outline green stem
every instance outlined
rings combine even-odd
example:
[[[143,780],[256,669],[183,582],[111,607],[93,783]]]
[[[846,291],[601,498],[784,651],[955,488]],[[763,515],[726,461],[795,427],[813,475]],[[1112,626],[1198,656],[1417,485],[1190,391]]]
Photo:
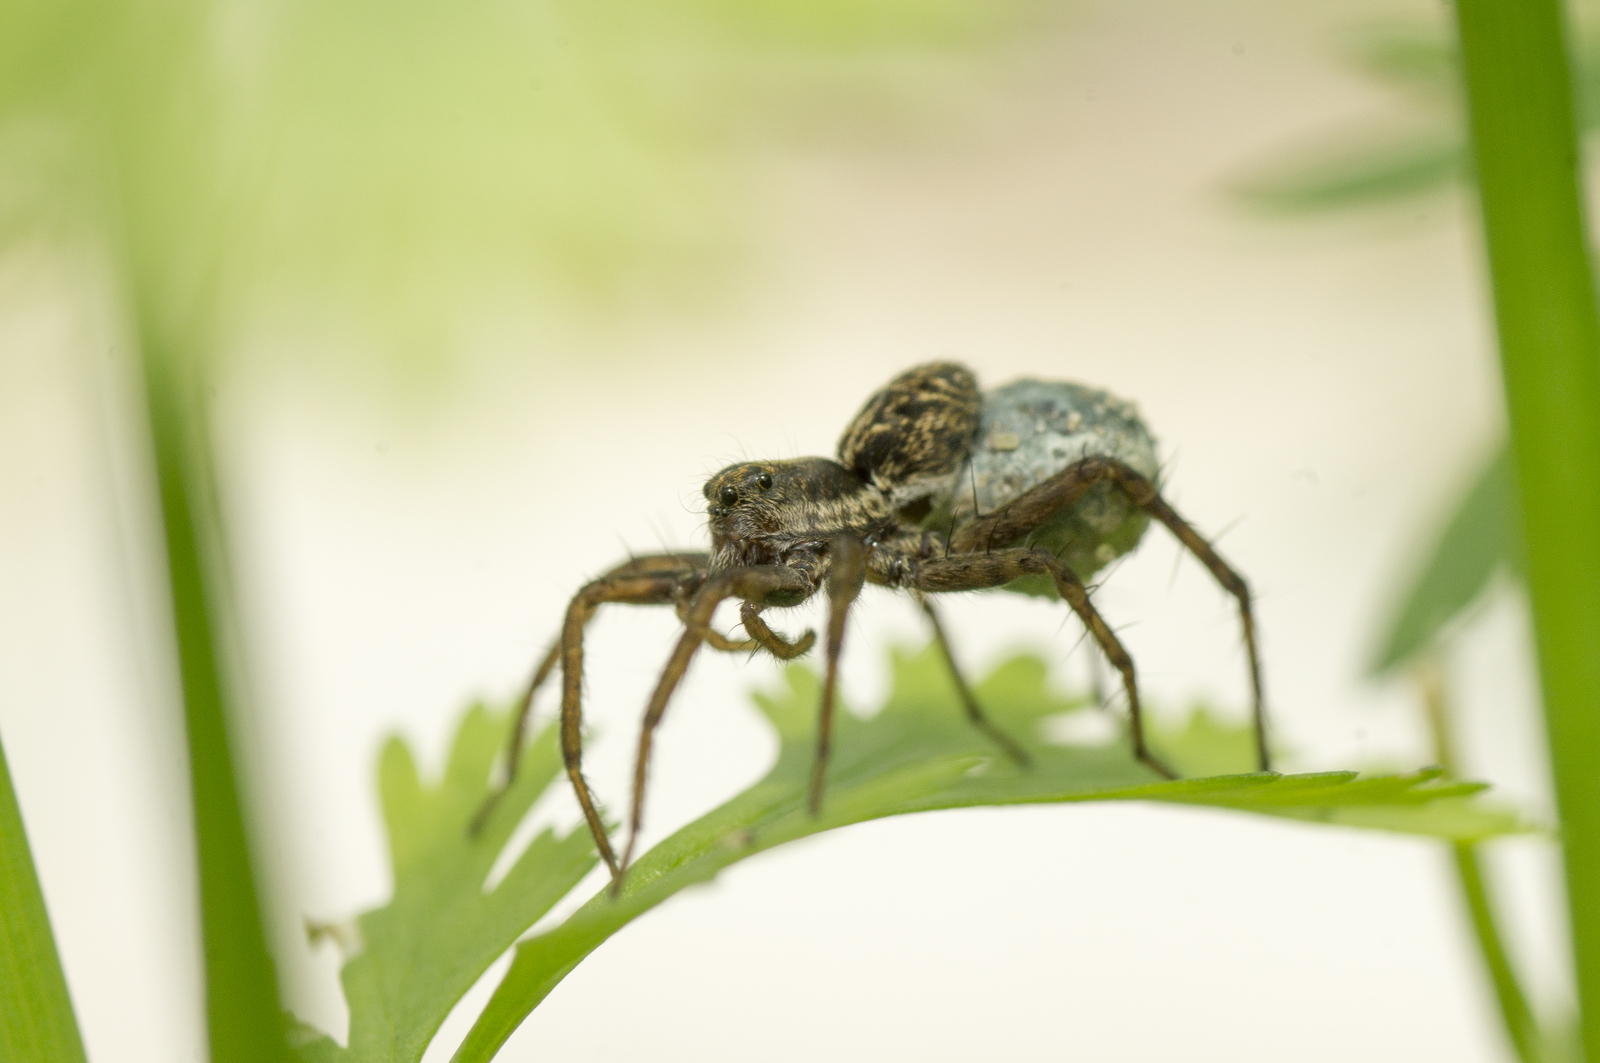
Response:
[[[199,875],[208,1025],[212,1063],[275,1063],[285,1057],[274,968],[266,946],[229,737],[228,704],[218,659],[218,609],[222,599],[216,579],[216,522],[212,519],[209,450],[204,422],[197,399],[183,385],[188,381],[158,342],[148,339],[142,346],[144,379],[167,551],[169,585],[185,715]]]
[[[1475,844],[1457,842],[1452,847],[1458,882],[1465,900],[1481,954],[1494,986],[1504,1027],[1519,1059],[1524,1063],[1537,1063],[1542,1057],[1543,1040],[1535,1017],[1513,971],[1494,917],[1492,903]]]
[[[0,747],[0,1060],[26,1060],[35,1063],[85,1063],[85,1054],[3,749]]]
[[[1600,788],[1595,785],[1595,765],[1600,763],[1600,484],[1600,330],[1586,245],[1563,13],[1557,0],[1458,0],[1457,11],[1474,148],[1528,561],[1527,569],[1550,754],[1560,817],[1583,1043],[1589,1059],[1600,1060]]]
[[[1494,915],[1493,904],[1475,843],[1457,842],[1451,845],[1458,880],[1482,957],[1495,990],[1503,1025],[1521,1063],[1539,1063],[1544,1043],[1537,1022],[1513,970]],[[1440,766],[1452,777],[1460,777],[1442,665],[1434,652],[1422,656],[1415,671]]]

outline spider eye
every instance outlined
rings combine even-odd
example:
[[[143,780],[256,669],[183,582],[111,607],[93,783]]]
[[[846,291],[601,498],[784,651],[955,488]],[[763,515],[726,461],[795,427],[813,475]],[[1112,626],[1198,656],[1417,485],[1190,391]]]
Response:
[[[730,485],[723,487],[720,491],[719,496],[720,502],[726,506],[733,506],[737,501],[739,496],[736,488]]]
[[[764,473],[758,477],[757,483],[762,490],[767,490],[771,488],[774,480],[770,474]]]

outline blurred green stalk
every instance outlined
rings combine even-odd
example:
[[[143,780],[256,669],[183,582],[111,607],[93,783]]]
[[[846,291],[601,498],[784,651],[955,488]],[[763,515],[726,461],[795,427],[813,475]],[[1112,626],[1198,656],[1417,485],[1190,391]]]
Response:
[[[1477,844],[1457,842],[1451,846],[1457,878],[1485,964],[1491,977],[1503,1024],[1519,1060],[1523,1063],[1539,1063],[1543,1058],[1545,1040],[1513,970],[1495,919],[1494,908],[1479,856]]]
[[[1589,1059],[1600,1061],[1600,756],[1600,331],[1586,246],[1564,16],[1557,0],[1460,0],[1456,3],[1476,169],[1481,200],[1526,547],[1527,569],[1551,760],[1560,815],[1584,1049]]]
[[[172,612],[185,712],[200,889],[210,1063],[276,1063],[286,1056],[274,968],[266,946],[230,743],[226,688],[219,669],[220,557],[207,428],[199,401],[196,373],[185,374],[169,350],[146,334],[141,349],[149,423],[155,455],[168,560]]]
[[[1477,844],[1458,841],[1451,846],[1456,875],[1480,951],[1492,983],[1500,1009],[1503,1025],[1521,1063],[1540,1063],[1546,1041],[1512,967],[1495,919],[1494,906],[1479,856]],[[1435,749],[1436,762],[1452,777],[1461,777],[1453,726],[1453,715],[1446,688],[1444,668],[1436,650],[1422,654],[1414,669],[1415,680],[1424,706]]]
[[[36,1063],[85,1063],[84,1051],[6,760],[0,747],[0,1060]]]

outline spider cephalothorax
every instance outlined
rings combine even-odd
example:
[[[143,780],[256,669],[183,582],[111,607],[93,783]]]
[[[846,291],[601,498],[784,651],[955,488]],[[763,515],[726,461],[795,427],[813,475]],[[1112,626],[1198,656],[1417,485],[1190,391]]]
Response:
[[[913,367],[872,396],[842,435],[835,460],[821,457],[736,463],[716,473],[704,486],[713,552],[634,557],[581,589],[568,607],[562,634],[536,669],[513,730],[509,765],[514,770],[532,696],[558,663],[562,666],[562,747],[568,774],[602,856],[619,890],[639,831],[653,732],[695,653],[705,642],[720,650],[762,650],[786,660],[807,652],[816,640],[810,631],[792,642],[765,624],[764,610],[794,606],[823,591],[829,602],[825,671],[809,805],[816,812],[823,798],[837,676],[847,613],[865,582],[909,592],[923,609],[950,669],[953,685],[968,718],[1019,766],[1030,761],[1024,746],[989,722],[957,668],[930,594],[1004,587],[1060,597],[1073,610],[1123,680],[1134,756],[1160,775],[1174,775],[1147,747],[1132,660],[1090,601],[1083,579],[1106,560],[1132,547],[1150,518],[1166,526],[1239,602],[1250,671],[1260,767],[1269,766],[1250,596],[1243,581],[1162,498],[1154,482],[1154,446],[1130,405],[1079,385],[1022,381],[984,397],[969,369],[949,362]],[[618,860],[581,769],[581,700],[584,627],[605,603],[673,605],[685,626],[648,704],[640,737],[627,844]],[[746,641],[732,641],[711,628],[714,612],[727,599],[738,599]],[[478,824],[494,810],[493,798],[479,813]],[[1085,427],[1079,404],[1098,422]]]
[[[802,458],[783,461],[739,463],[724,469],[711,478],[704,487],[712,544],[711,568],[718,571],[740,566],[761,565],[810,564],[842,528],[865,536],[891,519],[888,497],[847,468],[826,458]]]

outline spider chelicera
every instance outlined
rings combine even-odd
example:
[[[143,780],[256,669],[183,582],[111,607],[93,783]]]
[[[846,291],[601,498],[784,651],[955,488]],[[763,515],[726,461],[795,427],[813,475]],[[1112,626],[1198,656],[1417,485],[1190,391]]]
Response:
[[[765,651],[784,661],[811,650],[814,632],[791,641],[766,625],[764,610],[796,606],[821,592],[828,600],[824,678],[808,807],[820,812],[829,757],[838,665],[848,612],[865,582],[908,592],[924,610],[968,719],[1014,762],[1027,766],[1026,750],[989,720],[957,667],[931,595],[1009,586],[1052,594],[1067,602],[1122,679],[1134,757],[1164,778],[1176,776],[1147,746],[1133,662],[1091,601],[1083,581],[1094,568],[1135,544],[1148,518],[1162,523],[1238,602],[1250,677],[1259,768],[1270,770],[1250,593],[1243,579],[1165,502],[1154,483],[1154,444],[1129,407],[1082,386],[1023,381],[984,397],[970,369],[945,361],[909,369],[870,398],[840,439],[837,461],[819,457],[737,463],[717,472],[704,486],[712,543],[711,553],[666,553],[632,558],[581,588],[569,604],[561,633],[539,664],[523,696],[509,742],[507,781],[484,803],[472,825],[476,833],[514,777],[533,696],[559,663],[562,671],[561,746],[567,772],[601,856],[620,890],[640,829],[653,736],[671,697],[702,643],[730,652]],[[601,604],[672,605],[685,627],[647,704],[637,752],[627,840],[618,859],[581,768],[583,632]],[[1044,433],[1054,394],[1086,395],[1101,414],[1112,406],[1145,445],[1130,452],[1098,425],[1073,448]],[[1020,435],[996,429],[1009,423],[1048,442],[1042,464],[1018,478]],[[728,599],[737,599],[746,640],[729,640],[710,626],[717,607]],[[989,512],[979,511],[979,461],[986,458],[984,486]],[[1078,431],[1080,414],[1071,412],[1063,430]]]

